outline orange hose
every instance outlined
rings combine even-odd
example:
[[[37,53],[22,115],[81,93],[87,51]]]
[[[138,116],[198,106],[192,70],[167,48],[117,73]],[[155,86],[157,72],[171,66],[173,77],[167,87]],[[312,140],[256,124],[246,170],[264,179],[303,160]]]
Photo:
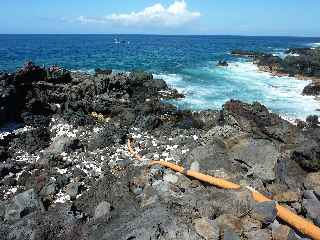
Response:
[[[235,184],[224,180],[219,178],[217,178],[210,176],[194,171],[188,171],[184,174],[186,175],[208,183],[225,189],[240,189],[240,185]],[[172,169],[178,172],[183,173],[184,173],[184,168],[172,163],[159,160],[161,161],[151,161],[150,164],[153,165],[158,164]],[[138,154],[132,149],[130,139],[128,139],[128,149],[131,154],[138,160],[142,160],[142,157]]]
[[[277,211],[277,216],[302,233],[316,240],[320,240],[320,228],[319,228],[310,222],[303,218],[297,215],[286,208],[278,204],[276,205]],[[271,201],[271,200],[260,193],[256,191],[251,189],[253,197],[255,201],[260,202]]]
[[[192,177],[207,183],[217,186],[221,188],[228,189],[240,189],[240,185],[232,183],[228,181],[218,178],[207,175],[194,171],[188,171],[184,172],[184,168],[174,164],[164,161],[151,161],[150,165],[158,164],[172,169],[178,172],[183,173],[188,176]]]
[[[289,210],[284,207],[277,204],[276,206],[277,212],[277,216],[281,219],[300,232],[311,238],[315,240],[320,240],[320,228],[319,228],[310,222],[303,218],[295,214]],[[159,161],[151,161],[150,165],[158,164],[162,166],[167,167],[175,171],[182,173],[186,175],[219,187],[226,189],[240,189],[241,186],[225,180],[207,175],[194,171],[187,171],[182,167],[172,163],[161,160]],[[247,187],[252,193],[253,198],[258,202],[272,201],[271,200],[255,190],[249,187]],[[135,153],[131,146],[130,140],[128,138],[128,149],[131,154],[138,160],[142,160],[142,158],[139,154]]]

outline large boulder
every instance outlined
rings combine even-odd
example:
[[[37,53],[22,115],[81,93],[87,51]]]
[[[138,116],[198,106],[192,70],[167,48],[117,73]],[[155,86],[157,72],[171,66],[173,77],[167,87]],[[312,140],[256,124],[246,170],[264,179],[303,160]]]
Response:
[[[240,161],[246,164],[249,171],[251,171],[257,176],[266,181],[270,181],[275,180],[276,176],[275,173],[276,163],[280,156],[280,154],[275,145],[271,142],[267,140],[261,139],[254,139],[248,138],[250,139],[242,139],[237,143],[231,147],[230,152],[231,157],[235,161]]]
[[[298,144],[303,141],[305,138],[301,130],[289,122],[283,119],[278,115],[270,112],[265,106],[257,102],[250,104],[235,100],[228,101],[224,105],[224,122],[230,125],[240,127],[242,131],[252,134],[256,135],[260,138],[266,138],[277,142],[289,144]]]
[[[264,127],[268,126],[275,125],[281,122],[281,118],[277,115],[269,112],[269,110],[263,105],[257,102],[255,102],[252,104],[244,103],[240,101],[236,100],[230,100],[223,105],[224,111],[234,116],[237,120],[241,120],[241,118],[247,119],[253,123],[258,127]]]
[[[214,143],[209,143],[203,146],[200,146],[192,150],[187,158],[188,160],[187,167],[191,167],[193,162],[197,162],[199,165],[199,170],[203,172],[204,171],[216,170],[223,169],[226,171],[232,171],[233,167],[232,162],[228,157],[228,155],[225,148],[218,141]]]

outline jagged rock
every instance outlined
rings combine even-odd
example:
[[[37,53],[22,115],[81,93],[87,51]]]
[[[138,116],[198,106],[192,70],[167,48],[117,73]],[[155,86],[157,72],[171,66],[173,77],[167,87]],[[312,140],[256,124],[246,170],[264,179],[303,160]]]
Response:
[[[215,221],[205,218],[202,218],[194,220],[195,228],[196,232],[205,239],[208,240],[218,240],[220,235],[220,230],[218,226],[215,222]]]
[[[9,222],[11,222],[16,221],[25,216],[35,211],[38,211],[43,209],[42,203],[39,200],[34,190],[30,189],[30,190],[26,191],[15,196],[13,200],[6,207],[5,216],[5,220]]]
[[[316,96],[320,94],[320,84],[318,83],[310,83],[310,84],[305,87],[304,87],[303,91],[303,95],[305,95]]]
[[[248,133],[253,134],[262,138],[267,139],[278,141],[290,144],[297,144],[297,142],[302,142],[303,134],[299,132],[297,127],[282,119],[278,115],[269,112],[267,108],[258,102],[254,102],[253,104],[248,104],[240,101],[232,100],[225,103],[223,112],[224,116],[224,123],[236,127],[242,131]]]
[[[273,222],[276,218],[277,214],[276,203],[275,201],[269,201],[265,202],[258,203],[254,206],[251,213],[251,217],[262,222],[264,224],[269,224]]]
[[[28,83],[40,81],[44,81],[46,78],[46,73],[45,69],[42,68],[33,64],[32,62],[27,62],[22,69],[17,72],[15,76],[15,80],[20,83]]]

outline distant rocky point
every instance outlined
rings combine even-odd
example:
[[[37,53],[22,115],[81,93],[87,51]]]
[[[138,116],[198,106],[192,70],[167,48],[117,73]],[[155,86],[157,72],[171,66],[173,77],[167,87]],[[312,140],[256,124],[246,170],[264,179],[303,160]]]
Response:
[[[283,58],[270,54],[260,53],[262,52],[249,51],[235,50],[231,52],[232,55],[252,58],[254,62],[258,66],[260,70],[269,72],[276,75],[282,75],[293,76],[306,79],[311,79],[313,82],[304,89],[303,92],[304,95],[311,95],[315,96],[320,95],[320,48],[293,48],[286,51],[287,56]]]

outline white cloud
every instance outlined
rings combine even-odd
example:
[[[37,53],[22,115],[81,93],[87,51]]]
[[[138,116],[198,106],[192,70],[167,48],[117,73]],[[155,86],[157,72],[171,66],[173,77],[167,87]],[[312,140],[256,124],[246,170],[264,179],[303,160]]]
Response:
[[[189,10],[187,4],[184,0],[174,0],[176,1],[167,7],[166,7],[159,3],[152,6],[148,7],[143,10],[138,12],[124,13],[120,14],[116,13],[102,17],[90,17],[80,16],[76,20],[84,24],[92,23],[109,24],[113,24],[127,26],[151,26],[170,27],[174,27],[182,25],[192,21],[200,17],[201,16],[200,12],[192,11]]]

